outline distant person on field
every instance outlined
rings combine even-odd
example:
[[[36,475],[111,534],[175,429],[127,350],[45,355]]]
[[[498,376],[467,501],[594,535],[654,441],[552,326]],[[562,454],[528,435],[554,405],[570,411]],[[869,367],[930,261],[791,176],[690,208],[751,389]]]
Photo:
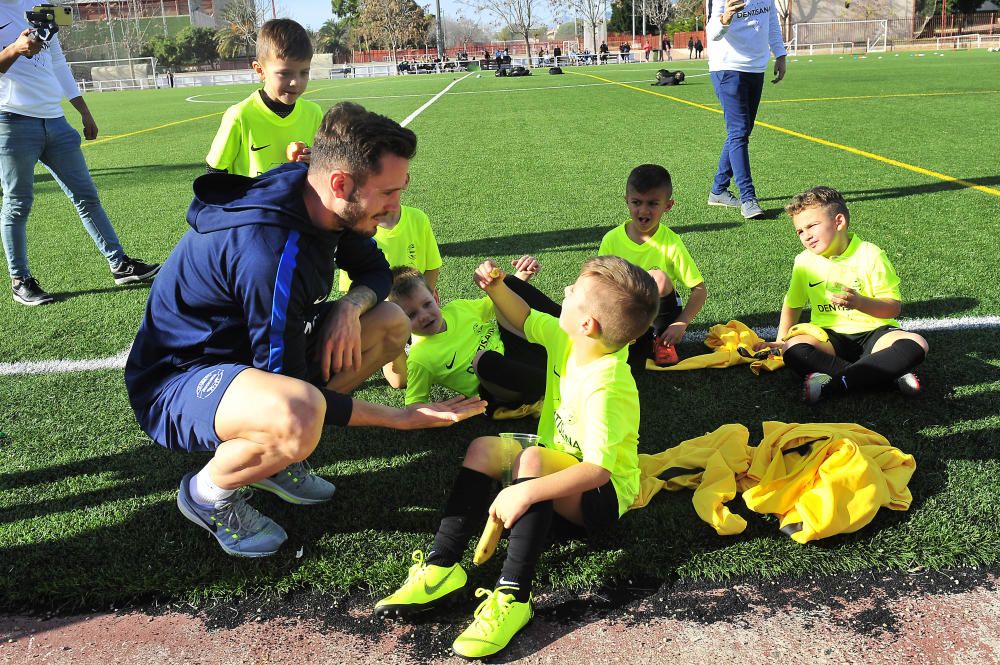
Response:
[[[297,141],[310,146],[323,117],[323,111],[316,102],[300,99],[308,85],[313,50],[308,34],[302,26],[290,19],[268,20],[261,28],[256,41],[256,60],[251,64],[264,85],[244,100],[228,108],[206,159],[208,172],[222,172],[255,177],[288,161],[287,150],[290,143]],[[308,156],[304,155],[298,160],[307,162]]]
[[[707,300],[707,288],[700,272],[679,235],[661,223],[661,219],[674,205],[671,176],[661,165],[645,164],[633,169],[627,180],[625,198],[631,220],[611,230],[603,238],[597,254],[620,256],[650,273],[656,283],[659,295],[659,309],[651,327],[630,346],[628,358],[632,371],[636,373],[644,369],[648,358],[661,367],[678,362],[675,345],[681,341],[689,324],[698,314]],[[677,284],[690,290],[686,307],[677,291]]]
[[[0,44],[6,44],[0,52],[0,184],[3,194],[0,210],[0,232],[10,275],[13,301],[30,306],[52,303],[55,299],[41,287],[28,267],[27,224],[34,200],[34,169],[41,161],[73,204],[86,230],[108,263],[115,283],[119,285],[146,280],[154,276],[160,267],[127,256],[102,205],[81,149],[80,135],[66,120],[61,102],[64,96],[80,114],[85,138],[89,141],[98,137],[98,127],[74,79],[61,48],[57,34],[44,44],[30,28],[25,15],[37,3],[26,0],[0,0]],[[63,258],[68,266],[74,259],[67,255]]]
[[[446,426],[484,411],[480,399],[457,399],[438,404],[393,408],[350,398],[349,393],[381,366],[398,356],[410,334],[409,320],[397,306],[384,302],[392,278],[382,251],[371,240],[380,218],[399,209],[399,196],[409,182],[409,164],[416,151],[416,136],[393,120],[342,101],[327,112],[318,131],[310,164],[286,163],[257,178],[218,173],[203,175],[194,182],[195,197],[186,216],[191,227],[174,248],[152,290],[144,317],[126,363],[125,381],[131,406],[143,431],[155,442],[173,451],[214,453],[207,466],[182,478],[176,503],[185,517],[210,532],[229,555],[258,558],[275,554],[287,537],[283,529],[247,503],[251,487],[267,491],[292,504],[318,504],[332,499],[335,486],[315,475],[306,461],[319,442],[324,426],[378,426],[402,430]],[[354,281],[349,293],[330,302],[335,264],[345,268]]]
[[[671,54],[672,47],[670,39],[668,37],[664,37],[661,42],[662,51],[665,55],[664,56],[667,61],[672,61],[672,52]]]
[[[695,42],[694,48],[695,54],[696,59],[700,59],[702,57],[702,53],[704,49],[704,45],[699,37]]]
[[[693,59],[693,53],[695,44],[693,38],[689,37],[687,47],[688,47],[689,55],[689,59]]]
[[[600,58],[600,63],[607,63],[608,57],[608,53],[609,51],[607,43],[602,41],[599,48]]]
[[[567,287],[559,318],[533,310],[513,292],[495,262],[487,260],[476,271],[477,285],[484,289],[497,312],[530,342],[545,346],[547,357],[545,401],[537,432],[541,445],[509,448],[503,439],[491,435],[472,440],[451,490],[429,553],[414,552],[407,579],[397,591],[375,604],[374,613],[378,617],[411,616],[449,599],[469,599],[468,576],[460,564],[471,537],[483,528],[484,518],[502,523],[509,531],[507,552],[494,589],[476,589],[475,597],[482,600],[469,626],[454,640],[453,651],[464,658],[483,658],[502,651],[533,616],[532,591],[537,561],[555,536],[585,538],[608,532],[631,506],[639,492],[638,435],[640,412],[639,396],[626,361],[628,343],[647,329],[655,314],[658,300],[656,286],[648,273],[622,259],[605,255],[587,260],[574,284]],[[513,484],[497,492],[508,454]]]
[[[786,51],[783,42],[777,8],[773,0],[753,0],[753,6],[748,10],[745,0],[715,0],[705,30],[713,43],[709,57],[709,68],[714,89],[723,109],[726,137],[708,199],[708,205],[739,208],[744,219],[760,218],[765,214],[758,201],[751,173],[748,147],[762,93],[765,72],[772,52],[775,58],[773,83],[781,82],[786,72]],[[728,190],[733,179],[739,191],[739,199]]]
[[[377,246],[381,249],[389,264],[392,268],[404,266],[411,267],[422,273],[426,285],[436,297],[437,291],[436,287],[443,262],[428,216],[421,210],[408,206],[400,206],[400,210],[390,213],[380,220],[374,238]],[[393,388],[402,388],[406,386],[406,355],[402,354],[383,368],[383,374]],[[346,292],[350,289],[351,281],[347,273],[340,270],[339,291]]]
[[[644,61],[649,63],[650,59],[650,55],[652,50],[652,46],[650,42],[646,41],[643,48],[644,52]]]
[[[912,370],[923,361],[929,348],[926,340],[919,335],[901,330],[895,318],[902,311],[899,278],[884,251],[849,231],[850,214],[841,192],[829,187],[814,187],[795,196],[786,208],[800,241],[806,249],[795,258],[790,285],[784,299],[775,343],[758,345],[782,349],[785,365],[804,377],[804,399],[811,404],[829,396],[893,387],[910,396],[918,394],[922,385]],[[810,325],[794,330],[807,303],[812,307]]]
[[[433,385],[441,385],[465,396],[479,395],[488,402],[487,414],[492,414],[498,406],[513,408],[538,402],[544,395],[546,381],[544,348],[528,343],[495,309],[489,298],[453,300],[442,306],[439,297],[421,277],[420,273],[408,267],[393,268],[393,285],[387,300],[398,305],[410,319],[413,341],[402,367],[406,384],[406,404],[427,402]],[[560,309],[558,305],[527,282],[541,269],[536,259],[526,255],[511,262],[517,273],[507,278],[507,285],[534,309],[558,316]]]

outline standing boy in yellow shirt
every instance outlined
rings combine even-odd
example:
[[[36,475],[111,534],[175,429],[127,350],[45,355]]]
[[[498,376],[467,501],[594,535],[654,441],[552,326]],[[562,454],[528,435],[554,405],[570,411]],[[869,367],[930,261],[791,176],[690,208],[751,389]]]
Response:
[[[902,311],[898,276],[884,252],[872,243],[865,242],[848,230],[850,215],[841,192],[829,187],[814,187],[795,196],[786,208],[799,238],[806,249],[795,258],[790,286],[783,303],[776,341],[768,346],[783,347],[784,363],[805,378],[803,398],[812,404],[827,396],[895,385],[906,395],[916,395],[920,390],[920,382],[911,371],[925,359],[928,343],[919,335],[901,330],[895,318]],[[808,302],[812,308],[810,330],[788,336]]]
[[[309,36],[301,25],[289,19],[276,19],[265,22],[259,31],[256,47],[256,60],[251,64],[263,83],[263,87],[227,110],[206,159],[209,172],[224,172],[254,177],[289,161],[288,152],[289,144],[297,141],[310,146],[322,120],[323,112],[318,104],[300,98],[307,88],[313,51]],[[297,157],[295,161],[308,161],[308,155]]]
[[[646,164],[634,168],[628,177],[625,197],[632,220],[609,231],[602,240],[598,254],[619,256],[648,271],[657,284],[660,296],[659,312],[650,329],[633,344],[629,352],[629,363],[634,373],[644,368],[648,357],[661,366],[674,364],[679,360],[674,346],[681,340],[689,324],[700,311],[707,299],[707,288],[701,274],[679,235],[660,223],[662,216],[673,207],[671,175],[663,166]],[[675,289],[678,283],[691,290],[686,307]]]
[[[404,616],[424,611],[466,588],[467,576],[459,562],[473,533],[479,530],[487,514],[510,530],[507,555],[494,590],[478,589],[475,596],[484,598],[467,629],[454,641],[453,650],[465,658],[482,658],[503,650],[532,617],[531,592],[536,562],[546,546],[549,531],[555,521],[583,536],[597,534],[611,527],[632,504],[639,490],[638,452],[639,398],[627,361],[626,345],[647,330],[655,316],[659,298],[656,284],[647,272],[618,257],[602,256],[586,261],[575,283],[567,287],[559,318],[533,310],[505,284],[503,272],[489,259],[479,266],[474,279],[491,299],[498,313],[531,341],[545,346],[547,357],[545,402],[537,433],[542,445],[510,450],[499,437],[480,437],[471,442],[447,503],[432,548],[426,557],[415,551],[407,580],[395,593],[379,601],[374,608],[376,616]],[[512,468],[514,484],[496,493],[506,454],[516,455]]]

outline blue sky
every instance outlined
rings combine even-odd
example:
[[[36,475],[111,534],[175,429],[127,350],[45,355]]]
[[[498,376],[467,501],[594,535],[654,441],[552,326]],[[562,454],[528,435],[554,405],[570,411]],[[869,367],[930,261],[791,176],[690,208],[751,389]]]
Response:
[[[279,14],[284,14],[306,26],[314,29],[319,28],[325,21],[333,18],[330,0],[275,0]],[[442,14],[446,17],[455,17],[459,12],[460,8],[455,0],[441,0]],[[430,11],[434,12],[434,0],[417,0],[420,5],[429,5]],[[473,13],[467,9],[463,13],[468,14]]]

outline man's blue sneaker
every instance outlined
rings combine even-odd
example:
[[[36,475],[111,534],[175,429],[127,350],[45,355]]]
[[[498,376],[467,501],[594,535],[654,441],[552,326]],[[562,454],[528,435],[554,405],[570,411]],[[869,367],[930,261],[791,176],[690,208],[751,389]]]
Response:
[[[226,553],[234,556],[255,558],[274,555],[287,538],[287,534],[279,525],[250,506],[246,501],[253,492],[248,488],[242,488],[222,501],[216,502],[213,508],[207,508],[195,502],[188,487],[195,473],[191,472],[185,475],[181,482],[177,502],[178,507],[184,516],[201,527],[212,533]]]
[[[330,500],[333,496],[336,489],[333,484],[316,475],[306,461],[293,464],[265,479],[251,484],[253,487],[273,493],[289,503],[304,505],[319,504]]]
[[[707,204],[713,206],[717,206],[733,208],[741,208],[740,200],[727,190],[719,193],[710,192],[708,199]]]

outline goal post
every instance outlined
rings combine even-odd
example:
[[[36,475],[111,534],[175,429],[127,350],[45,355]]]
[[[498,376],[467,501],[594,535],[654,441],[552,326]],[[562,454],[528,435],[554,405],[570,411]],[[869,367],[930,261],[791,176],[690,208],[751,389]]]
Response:
[[[805,23],[797,23],[792,26],[792,38],[790,42],[796,52],[809,51],[811,46],[828,45],[843,49],[849,44],[849,49],[858,48],[868,52],[886,52],[890,38],[888,20],[880,19],[878,20],[840,21]]]
[[[83,91],[100,91],[155,88],[169,86],[166,78],[158,73],[155,57],[144,57],[142,58],[125,58],[68,62],[74,78]]]

